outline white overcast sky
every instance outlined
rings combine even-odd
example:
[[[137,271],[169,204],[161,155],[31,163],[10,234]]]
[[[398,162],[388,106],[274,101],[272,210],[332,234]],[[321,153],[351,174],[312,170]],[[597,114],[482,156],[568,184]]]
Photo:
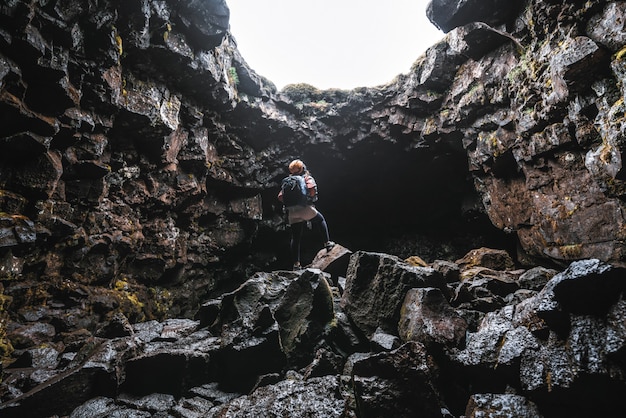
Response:
[[[322,89],[334,88],[347,89],[358,87],[372,87],[388,83],[398,74],[407,73],[416,59],[445,35],[427,19],[425,9],[430,0],[226,0],[231,12],[230,25],[240,53],[253,70],[272,81],[280,89],[290,83],[307,83]]]

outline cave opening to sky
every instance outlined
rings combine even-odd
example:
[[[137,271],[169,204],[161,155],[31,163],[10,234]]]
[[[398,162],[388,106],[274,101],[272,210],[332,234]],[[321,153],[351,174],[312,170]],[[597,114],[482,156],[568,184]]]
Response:
[[[373,87],[391,82],[397,75],[409,72],[412,64],[431,46],[443,38],[444,34],[426,18],[426,10],[429,0],[394,0],[390,2],[382,2],[371,0],[317,0],[313,1],[273,0],[256,1],[244,0],[226,0],[230,13],[230,27],[240,52],[251,68],[274,83],[279,90],[288,84],[307,83],[321,89],[337,88],[348,89],[359,87]]]

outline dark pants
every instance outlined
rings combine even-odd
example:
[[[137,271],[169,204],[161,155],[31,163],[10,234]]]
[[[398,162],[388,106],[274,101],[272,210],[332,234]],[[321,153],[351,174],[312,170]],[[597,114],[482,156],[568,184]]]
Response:
[[[300,222],[291,224],[291,241],[290,245],[292,258],[294,264],[300,262],[300,251],[302,236],[307,222]],[[325,218],[321,213],[319,213],[310,221],[314,230],[321,235],[324,244],[330,240],[328,228]]]

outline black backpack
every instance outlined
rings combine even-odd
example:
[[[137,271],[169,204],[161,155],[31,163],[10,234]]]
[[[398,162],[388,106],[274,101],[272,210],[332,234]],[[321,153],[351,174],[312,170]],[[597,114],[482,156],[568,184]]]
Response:
[[[286,207],[305,206],[309,204],[306,182],[303,176],[297,175],[294,175],[283,178],[281,186],[283,199],[283,203]]]

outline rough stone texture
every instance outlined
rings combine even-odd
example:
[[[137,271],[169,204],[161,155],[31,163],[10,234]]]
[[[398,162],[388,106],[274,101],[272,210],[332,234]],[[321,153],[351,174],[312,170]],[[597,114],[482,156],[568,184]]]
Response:
[[[538,312],[548,316],[551,312],[563,310],[579,314],[604,314],[619,298],[625,287],[623,268],[617,268],[594,259],[595,260],[585,260],[572,263],[565,271],[553,277],[540,292],[537,297],[540,301]]]
[[[495,27],[501,24],[509,23],[515,17],[515,13],[519,8],[518,4],[504,0],[431,0],[428,4],[426,13],[431,22],[440,29],[446,32],[463,25],[475,22],[483,22]]]
[[[319,270],[308,269],[299,275],[293,274],[290,281],[280,274],[260,273],[251,278],[234,291],[223,295],[220,302],[219,315],[211,327],[222,336],[222,343],[229,348],[220,351],[218,371],[224,378],[223,385],[242,392],[253,386],[254,382],[245,380],[278,370],[288,363],[304,366],[310,363],[313,355],[308,348],[326,332],[326,326],[334,317],[333,297],[328,282]],[[259,356],[265,357],[266,361],[258,362]]]
[[[224,249],[249,244],[250,232],[262,217],[261,183],[227,171],[218,154],[240,149],[217,120],[221,111],[232,109],[236,87],[226,74],[228,68],[246,67],[228,35],[228,8],[222,0],[203,2],[132,2],[104,1],[86,5],[76,1],[32,2],[13,1],[3,5],[0,15],[0,104],[2,119],[0,174],[1,213],[0,240],[4,260],[13,260],[11,269],[27,287],[30,279],[71,280],[71,286],[96,283],[112,289],[121,299],[135,302],[139,316],[132,321],[179,314],[191,315],[203,295],[191,289],[211,289],[219,280],[237,275],[237,268],[221,264]],[[238,74],[240,85],[254,85],[259,96],[273,91],[271,86],[249,69]],[[231,185],[233,194],[224,199],[207,181]],[[98,313],[104,316],[120,308],[113,303]],[[184,276],[197,284],[186,288],[180,279]],[[93,306],[99,302],[87,296],[85,302]],[[11,296],[15,291],[9,285],[4,291]]]
[[[340,372],[341,364],[329,343],[340,333],[333,334],[330,329],[334,314],[331,291],[321,272],[308,269],[297,274],[289,272],[260,274],[252,277],[239,288],[222,296],[214,323],[209,327],[195,319],[170,319],[163,322],[149,321],[132,325],[118,317],[112,319],[103,329],[103,336],[59,350],[39,344],[41,348],[24,350],[21,358],[4,371],[3,401],[0,405],[3,417],[66,415],[72,413],[76,416],[105,415],[110,408],[130,413],[134,410],[161,412],[182,408],[202,414],[249,391],[258,390],[259,396],[235,402],[228,408],[230,415],[258,401],[257,412],[280,398],[283,406],[276,403],[275,408],[299,411],[310,411],[323,406],[338,415],[343,409],[343,400],[329,384],[334,381],[338,386],[338,377],[326,377]],[[307,366],[307,381],[292,387],[288,379],[274,388],[262,388],[283,379],[287,367],[294,368]],[[25,337],[41,339],[54,333],[54,326],[42,324],[37,328],[16,330],[26,346],[33,346]],[[111,335],[111,331],[122,321],[129,326],[123,335]],[[295,403],[290,393],[302,397],[304,404]],[[206,385],[211,383],[219,384],[219,390],[210,390]],[[156,394],[171,395],[158,401]],[[335,361],[336,365],[328,367],[327,361]]]
[[[330,274],[333,279],[338,279],[338,277],[346,277],[347,268],[352,251],[339,244],[335,244],[333,248],[329,251],[324,248],[319,251],[311,263],[306,267],[322,270],[327,273]]]
[[[377,253],[357,252],[351,256],[347,277],[346,288],[342,296],[341,303],[342,308],[369,338],[379,327],[386,331],[396,332],[396,327],[399,319],[402,302],[408,290],[415,287],[446,287],[443,277],[431,268],[410,266],[395,257],[384,254]]]
[[[273,385],[260,388],[248,396],[239,398],[229,402],[227,406],[217,408],[211,412],[211,416],[228,417],[246,417],[253,418],[263,416],[310,416],[343,417],[345,401],[340,397],[338,377],[333,376],[325,376],[306,380],[294,379],[285,380]]]
[[[518,277],[518,284],[521,288],[526,289],[538,291],[542,289],[546,285],[549,280],[557,274],[557,270],[541,267],[536,267],[528,270]]]
[[[465,412],[465,417],[470,418],[486,417],[493,418],[504,418],[513,416],[517,416],[529,418],[540,418],[544,417],[539,412],[535,404],[529,401],[523,397],[518,395],[502,394],[476,394],[472,396]]]
[[[451,238],[473,233],[469,221],[487,215],[492,223],[521,245],[516,261],[529,263],[546,258],[562,262],[591,257],[619,263],[622,258],[621,143],[624,130],[619,118],[623,85],[622,54],[609,55],[604,48],[618,53],[621,41],[618,23],[624,5],[618,2],[584,5],[529,2],[519,13],[502,3],[432,2],[430,7],[462,23],[415,61],[412,70],[380,88],[320,91],[312,86],[291,86],[280,92],[246,65],[227,30],[228,12],[223,0],[198,3],[105,1],[87,6],[75,1],[29,3],[15,0],[2,7],[0,106],[3,114],[1,228],[2,259],[15,261],[10,272],[24,279],[71,277],[71,281],[132,289],[142,318],[191,315],[202,302],[202,295],[190,290],[202,288],[208,293],[230,281],[243,282],[254,271],[285,262],[284,230],[275,193],[286,163],[295,155],[305,158],[322,186],[322,201],[331,229],[347,239],[374,240],[380,232],[420,230]],[[390,204],[405,189],[412,188],[401,205]],[[234,260],[246,250],[254,255],[245,264]],[[142,295],[158,294],[158,308]],[[357,213],[345,210],[345,203],[363,208]],[[341,183],[358,185],[346,192]],[[598,34],[596,27],[616,27]],[[370,228],[364,232],[358,226],[367,221]],[[469,169],[475,182],[467,182]]]
[[[455,74],[446,67],[457,67],[464,57],[448,51],[444,42],[430,52],[423,71],[414,72],[407,84],[420,90],[390,88],[322,92],[310,86],[296,86],[279,93],[272,84],[248,67],[228,32],[228,9],[222,0],[183,3],[176,1],[100,1],[87,5],[77,1],[29,2],[14,0],[1,7],[0,18],[0,110],[2,125],[0,142],[0,257],[3,267],[3,297],[11,298],[13,312],[52,299],[56,307],[36,319],[48,321],[64,311],[79,319],[60,328],[94,330],[97,323],[121,312],[132,322],[195,314],[203,302],[218,289],[231,289],[248,279],[252,272],[287,266],[286,234],[275,192],[288,160],[299,155],[307,160],[322,187],[320,204],[324,204],[333,234],[344,239],[373,240],[400,226],[403,233],[425,225],[442,236],[433,219],[446,220],[446,236],[468,227],[458,208],[472,190],[465,171],[466,157],[461,153],[450,153],[446,144],[434,164],[415,164],[433,160],[418,132],[407,127],[424,125],[407,105],[431,112]],[[444,210],[432,210],[441,200],[426,202],[413,192],[403,205],[388,205],[403,187],[391,188],[379,175],[393,165],[406,167],[406,178],[431,178],[420,186],[422,195],[445,197]],[[343,201],[355,206],[367,196],[375,195],[357,216],[344,210]],[[364,235],[357,225],[388,212]],[[93,307],[86,312],[76,312],[82,304]],[[344,183],[358,186],[347,191],[339,186]]]
[[[373,417],[390,415],[395,416],[429,416],[433,417],[442,416],[441,412],[443,405],[436,388],[433,384],[437,376],[437,367],[422,345],[416,342],[412,342],[388,353],[382,353],[358,360],[353,364],[353,374],[354,390],[360,416]]]
[[[624,29],[625,22],[623,18],[626,16],[626,4],[623,2],[607,2],[601,13],[595,14],[589,21],[586,30],[590,38],[599,44],[610,49],[613,52],[619,51],[626,43],[626,33]]]
[[[440,290],[433,288],[425,288],[421,289],[412,289],[407,293],[402,306],[400,320],[398,326],[398,332],[404,341],[418,341],[426,345],[437,344],[455,346],[464,342],[467,325],[466,321],[451,307]]]
[[[369,324],[358,321],[359,311],[344,311],[336,288],[329,288],[321,272],[312,269],[292,272],[257,273],[237,289],[207,303],[201,320],[177,319],[132,324],[117,314],[87,343],[78,338],[75,343],[41,345],[55,330],[47,323],[15,330],[13,339],[22,355],[3,372],[2,416],[126,416],[262,416],[267,415],[356,417],[361,416],[514,416],[621,416],[625,411],[621,398],[626,388],[623,369],[626,364],[626,305],[621,290],[618,298],[605,298],[602,310],[594,307],[598,298],[592,295],[588,311],[572,300],[585,300],[585,295],[575,293],[612,282],[623,270],[595,260],[578,261],[552,278],[541,291],[531,293],[521,300],[505,297],[508,305],[486,313],[478,325],[466,328],[464,319],[474,313],[473,307],[452,309],[439,288],[409,288],[404,299],[396,286],[406,275],[407,264],[395,257],[356,252],[354,258],[385,260],[388,282],[362,290],[361,298],[371,300],[386,286],[390,306],[404,302],[404,313],[396,320],[397,331],[386,332],[379,327],[368,340]],[[410,341],[402,344],[412,329]]]
[[[470,251],[462,258],[456,261],[460,268],[465,269],[473,267],[482,267],[495,270],[504,270],[513,269],[514,263],[509,254],[503,250],[485,248],[481,248]]]

